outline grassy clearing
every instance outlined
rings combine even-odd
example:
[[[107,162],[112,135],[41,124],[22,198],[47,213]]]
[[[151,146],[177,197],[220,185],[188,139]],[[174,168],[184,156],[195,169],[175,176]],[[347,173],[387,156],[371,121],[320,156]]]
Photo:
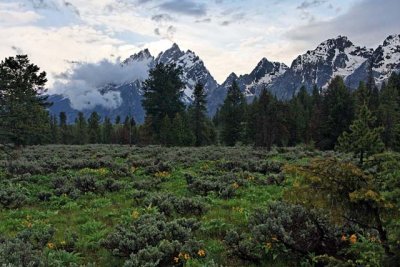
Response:
[[[20,158],[12,162],[11,173],[7,174],[4,170],[6,162],[2,161],[1,180],[23,187],[27,198],[18,208],[1,208],[0,213],[0,233],[7,238],[13,238],[26,229],[37,229],[41,227],[51,227],[55,231],[42,251],[57,251],[73,258],[63,263],[72,262],[81,265],[92,263],[98,266],[122,266],[125,259],[113,256],[111,251],[105,249],[101,242],[120,224],[129,223],[144,214],[160,210],[158,205],[146,205],[146,198],[159,194],[175,196],[178,200],[182,198],[198,198],[207,208],[204,214],[191,214],[190,209],[183,212],[174,211],[168,216],[168,220],[195,217],[200,223],[200,228],[193,236],[204,244],[205,257],[185,261],[186,266],[202,266],[211,261],[226,266],[244,266],[248,264],[229,252],[224,241],[225,233],[233,228],[240,229],[246,227],[250,214],[256,209],[266,207],[269,202],[281,199],[284,188],[291,186],[292,178],[282,176],[282,167],[286,164],[307,164],[311,158],[320,156],[320,152],[291,149],[270,152],[248,148],[223,148],[219,147],[197,148],[162,148],[158,147],[132,148],[121,146],[50,146],[46,147],[31,147],[22,151]],[[187,184],[189,176],[209,184]],[[263,261],[264,266],[279,266],[279,261]],[[195,186],[203,186],[207,192],[200,195]],[[224,178],[232,175],[233,182],[227,183]],[[229,196],[221,195],[222,190],[229,190]]]

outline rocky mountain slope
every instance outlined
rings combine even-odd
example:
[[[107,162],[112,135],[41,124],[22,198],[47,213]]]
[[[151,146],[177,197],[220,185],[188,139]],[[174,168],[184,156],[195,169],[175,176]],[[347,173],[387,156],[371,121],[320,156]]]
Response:
[[[378,48],[372,49],[353,44],[347,37],[342,36],[324,41],[313,50],[308,51],[304,54],[297,57],[289,67],[282,63],[269,61],[265,57],[260,61],[251,73],[238,76],[233,72],[220,86],[215,80],[201,59],[193,52],[189,50],[183,52],[176,43],[169,49],[159,54],[156,58],[146,49],[128,58],[122,63],[123,67],[140,66],[147,72],[158,63],[174,63],[183,69],[182,79],[185,84],[183,100],[186,104],[191,104],[194,87],[197,81],[203,83],[208,96],[208,106],[209,114],[212,115],[223,101],[227,91],[233,80],[237,81],[238,85],[250,101],[265,88],[281,99],[290,99],[304,84],[310,92],[314,85],[324,89],[332,78],[338,75],[343,77],[347,86],[351,89],[357,88],[359,82],[367,79],[371,74],[379,86],[387,79],[393,71],[400,72],[400,35],[390,35]],[[121,84],[106,83],[97,89],[103,94],[114,92],[119,94],[121,102],[117,108],[107,108],[99,104],[94,107],[77,109],[73,104],[73,100],[63,95],[52,95],[49,100],[55,103],[49,110],[56,115],[61,111],[66,111],[71,123],[80,109],[87,116],[93,111],[98,111],[102,117],[107,116],[114,118],[118,115],[122,116],[133,115],[138,122],[143,122],[144,116],[144,111],[141,105],[143,77],[135,78]]]

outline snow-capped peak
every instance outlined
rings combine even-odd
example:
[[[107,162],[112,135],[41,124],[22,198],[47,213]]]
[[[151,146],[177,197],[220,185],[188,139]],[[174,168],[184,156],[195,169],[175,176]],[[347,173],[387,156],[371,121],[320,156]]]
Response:
[[[377,84],[381,84],[384,81],[390,76],[393,71],[400,71],[400,34],[397,35],[391,35],[386,38],[382,45],[379,46],[374,52],[372,58],[372,68],[375,74]]]
[[[384,40],[383,45],[384,46],[392,46],[390,45],[399,46],[400,44],[400,34],[395,34],[397,35],[390,35]]]

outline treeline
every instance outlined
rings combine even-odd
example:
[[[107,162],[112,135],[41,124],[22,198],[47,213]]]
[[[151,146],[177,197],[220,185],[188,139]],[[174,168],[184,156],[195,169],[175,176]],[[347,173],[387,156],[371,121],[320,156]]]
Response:
[[[67,115],[63,112],[56,116],[50,116],[45,109],[50,105],[43,96],[46,74],[35,65],[31,64],[26,56],[9,57],[0,64],[0,97],[1,111],[0,118],[2,143],[12,143],[22,145],[54,143],[65,144],[83,144],[92,143],[141,145],[158,144],[169,146],[200,146],[216,144],[229,145],[244,144],[270,148],[274,146],[292,146],[300,144],[308,144],[324,150],[337,148],[341,150],[358,153],[360,160],[369,153],[373,153],[384,148],[400,151],[400,74],[393,74],[379,91],[372,77],[366,82],[361,82],[357,90],[352,92],[346,87],[342,78],[336,76],[323,91],[315,86],[310,95],[304,86],[299,91],[290,101],[279,100],[265,89],[252,103],[247,104],[245,97],[235,81],[229,88],[225,100],[212,120],[207,117],[206,94],[202,83],[195,86],[193,103],[187,108],[182,101],[182,92],[185,86],[180,78],[181,70],[174,65],[159,64],[149,72],[149,77],[143,84],[144,94],[142,104],[146,111],[145,123],[138,126],[132,117],[122,118],[118,117],[113,121],[106,117],[102,118],[94,111],[87,120],[80,112],[73,125],[67,124]]]

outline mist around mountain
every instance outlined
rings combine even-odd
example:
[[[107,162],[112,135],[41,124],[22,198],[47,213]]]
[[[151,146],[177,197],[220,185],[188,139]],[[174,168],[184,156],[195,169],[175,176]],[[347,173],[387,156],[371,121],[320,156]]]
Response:
[[[97,64],[79,64],[72,72],[64,74],[64,82],[59,82],[55,84],[56,91],[60,94],[51,95],[49,100],[54,103],[49,111],[56,115],[60,112],[66,112],[69,124],[73,122],[78,112],[82,111],[87,118],[94,110],[103,117],[107,116],[114,120],[117,116],[134,116],[135,120],[141,124],[144,120],[145,113],[141,104],[143,92],[141,83],[147,78],[149,70],[159,63],[168,64],[173,63],[182,69],[182,79],[185,85],[183,89],[183,102],[188,105],[192,102],[194,86],[198,82],[203,84],[208,97],[208,113],[212,116],[224,100],[227,90],[234,80],[238,83],[240,89],[245,95],[249,103],[265,88],[280,99],[290,99],[297,93],[303,84],[310,94],[314,85],[324,90],[328,84],[337,75],[342,76],[346,84],[351,90],[357,88],[360,81],[366,81],[371,75],[379,87],[388,79],[392,72],[400,72],[400,34],[388,36],[381,45],[374,49],[359,46],[353,43],[346,37],[342,36],[324,41],[314,49],[298,56],[292,63],[290,67],[281,62],[272,62],[263,57],[251,73],[242,75],[231,73],[222,84],[218,84],[202,60],[191,50],[183,51],[177,44],[155,57],[146,49],[139,52],[122,61],[114,63],[103,61]]]

